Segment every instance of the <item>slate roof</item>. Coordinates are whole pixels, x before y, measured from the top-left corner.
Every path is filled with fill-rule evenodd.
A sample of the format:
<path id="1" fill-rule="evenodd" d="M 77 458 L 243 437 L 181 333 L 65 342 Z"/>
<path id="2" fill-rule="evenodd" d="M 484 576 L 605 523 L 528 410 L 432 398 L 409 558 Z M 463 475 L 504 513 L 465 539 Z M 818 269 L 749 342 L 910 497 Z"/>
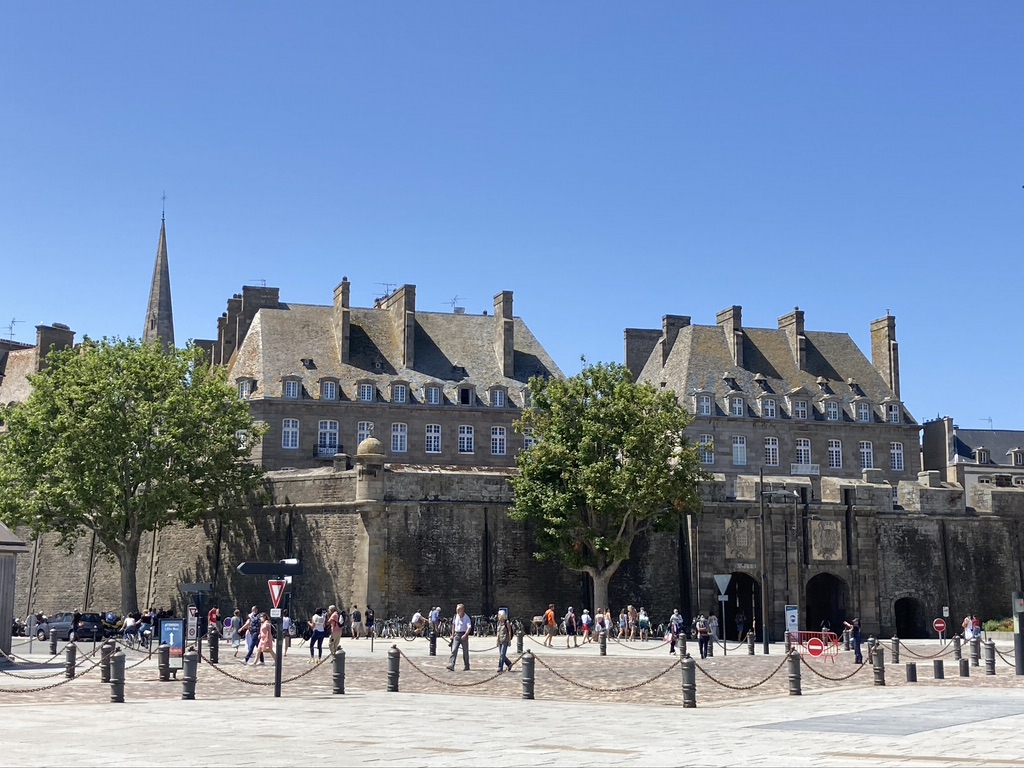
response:
<path id="1" fill-rule="evenodd" d="M 1013 466 L 1011 451 L 1024 449 L 1024 432 L 1016 430 L 969 430 L 954 428 L 952 454 L 949 458 L 951 463 L 976 463 L 974 452 L 978 448 L 986 448 L 990 455 L 990 465 Z"/>
<path id="2" fill-rule="evenodd" d="M 0 554 L 20 554 L 28 551 L 28 547 L 26 543 L 19 538 L 4 525 L 0 522 Z"/>
<path id="3" fill-rule="evenodd" d="M 735 389 L 742 391 L 750 405 L 759 393 L 773 394 L 779 401 L 792 391 L 803 388 L 812 402 L 834 394 L 844 406 L 858 399 L 866 399 L 874 406 L 896 398 L 882 376 L 846 333 L 814 331 L 805 331 L 806 342 L 805 370 L 798 369 L 785 330 L 743 327 L 743 368 L 734 364 L 724 328 L 718 325 L 689 325 L 679 329 L 676 340 L 663 367 L 661 346 L 657 345 L 642 369 L 639 378 L 674 390 L 681 401 L 686 402 L 694 392 L 703 391 L 713 393 L 719 410 L 724 397 Z M 905 406 L 902 410 L 904 424 L 917 424 Z M 780 418 L 788 418 L 788 414 L 780 413 Z M 819 377 L 824 378 L 823 387 L 819 383 Z M 853 380 L 853 386 L 845 382 Z"/>

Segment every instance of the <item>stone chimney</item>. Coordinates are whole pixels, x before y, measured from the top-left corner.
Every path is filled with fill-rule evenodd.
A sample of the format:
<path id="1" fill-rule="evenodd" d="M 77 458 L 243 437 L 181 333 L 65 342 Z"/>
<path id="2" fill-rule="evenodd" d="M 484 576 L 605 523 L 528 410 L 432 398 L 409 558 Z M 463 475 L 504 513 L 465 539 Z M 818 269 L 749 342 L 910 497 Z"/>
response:
<path id="1" fill-rule="evenodd" d="M 626 328 L 624 332 L 624 358 L 626 367 L 630 370 L 634 382 L 638 380 L 639 376 L 651 355 L 663 337 L 663 332 L 656 329 L 644 329 Z"/>
<path id="2" fill-rule="evenodd" d="M 333 326 L 339 353 L 341 363 L 348 363 L 350 355 L 350 326 L 351 322 L 350 299 L 350 285 L 347 276 L 343 276 L 342 282 L 337 285 L 334 291 L 334 299 Z"/>
<path id="3" fill-rule="evenodd" d="M 41 371 L 46 367 L 45 360 L 51 349 L 62 350 L 73 346 L 75 333 L 67 325 L 60 323 L 55 323 L 51 326 L 41 325 L 36 326 L 37 336 L 37 361 L 36 365 L 37 371 Z"/>
<path id="4" fill-rule="evenodd" d="M 415 285 L 405 284 L 393 293 L 375 301 L 375 308 L 389 311 L 395 335 L 400 344 L 401 364 L 403 368 L 413 368 L 415 363 L 415 350 L 414 346 L 415 330 Z"/>
<path id="5" fill-rule="evenodd" d="M 506 290 L 494 295 L 494 312 L 495 326 L 494 347 L 497 360 L 502 376 L 509 377 L 514 377 L 514 327 L 513 304 L 513 292 Z"/>
<path id="6" fill-rule="evenodd" d="M 872 322 L 870 326 L 871 334 L 872 362 L 894 394 L 896 399 L 900 399 L 900 387 L 898 345 L 896 339 L 896 317 L 887 313 L 885 317 Z"/>
<path id="7" fill-rule="evenodd" d="M 680 329 L 689 326 L 691 322 L 691 318 L 687 316 L 667 315 L 663 315 L 663 322 L 662 333 L 660 339 L 662 367 L 666 364 L 677 338 Z"/>
<path id="8" fill-rule="evenodd" d="M 786 333 L 787 339 L 797 368 L 802 371 L 806 371 L 806 338 L 804 334 L 804 312 L 795 307 L 793 312 L 778 318 L 778 328 Z"/>
<path id="9" fill-rule="evenodd" d="M 743 353 L 743 335 L 741 315 L 741 307 L 735 305 L 727 309 L 719 312 L 716 316 L 716 323 L 723 328 L 732 359 L 734 365 L 742 368 L 744 364 Z"/>

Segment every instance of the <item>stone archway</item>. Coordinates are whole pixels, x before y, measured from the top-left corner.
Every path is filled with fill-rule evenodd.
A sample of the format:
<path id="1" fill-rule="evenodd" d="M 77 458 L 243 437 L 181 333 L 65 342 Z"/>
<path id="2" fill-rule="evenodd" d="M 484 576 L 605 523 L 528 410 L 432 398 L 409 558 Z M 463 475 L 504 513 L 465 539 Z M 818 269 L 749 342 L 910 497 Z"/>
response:
<path id="1" fill-rule="evenodd" d="M 930 637 L 929 628 L 929 621 L 923 604 L 919 599 L 912 597 L 903 597 L 896 600 L 893 606 L 895 625 L 895 635 L 902 639 L 918 639 Z"/>
<path id="2" fill-rule="evenodd" d="M 820 629 L 823 620 L 827 620 L 834 633 L 841 634 L 844 621 L 847 617 L 848 587 L 844 581 L 832 574 L 824 573 L 815 576 L 808 581 L 806 587 L 806 608 L 804 612 L 805 630 L 816 631 Z"/>
<path id="3" fill-rule="evenodd" d="M 742 572 L 733 572 L 726 594 L 727 600 L 724 615 L 725 624 L 719 633 L 730 641 L 736 641 L 740 639 L 737 633 L 739 628 L 736 621 L 737 615 L 742 614 L 744 619 L 742 632 L 743 636 L 751 629 L 754 619 L 760 618 L 760 590 L 759 583 L 751 576 Z M 719 611 L 720 617 L 723 611 Z"/>

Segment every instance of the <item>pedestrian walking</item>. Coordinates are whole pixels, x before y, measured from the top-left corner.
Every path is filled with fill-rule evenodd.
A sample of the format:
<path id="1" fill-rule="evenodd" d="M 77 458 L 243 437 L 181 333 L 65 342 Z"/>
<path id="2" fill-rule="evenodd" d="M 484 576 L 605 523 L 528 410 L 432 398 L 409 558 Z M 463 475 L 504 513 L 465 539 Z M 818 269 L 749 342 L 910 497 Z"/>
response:
<path id="1" fill-rule="evenodd" d="M 742 609 L 737 612 L 735 620 L 737 631 L 737 640 L 739 641 L 743 639 L 746 625 L 746 617 Z"/>
<path id="2" fill-rule="evenodd" d="M 273 632 L 272 623 L 268 613 L 265 612 L 260 615 L 260 625 L 258 633 L 257 650 L 256 656 L 253 658 L 252 665 L 265 665 L 264 653 L 268 653 L 273 661 L 276 663 L 276 658 L 273 648 Z"/>
<path id="3" fill-rule="evenodd" d="M 549 647 L 553 647 L 553 638 L 557 629 L 556 621 L 555 617 L 554 604 L 549 604 L 548 608 L 545 612 L 543 617 L 545 632 L 545 639 L 542 645 Z"/>
<path id="4" fill-rule="evenodd" d="M 459 603 L 456 608 L 456 612 L 452 620 L 451 654 L 447 668 L 450 672 L 454 670 L 460 646 L 462 650 L 464 668 L 465 672 L 470 670 L 469 649 L 469 638 L 472 631 L 472 623 L 470 618 L 465 612 L 464 604 Z"/>
<path id="5" fill-rule="evenodd" d="M 699 614 L 695 623 L 695 627 L 701 659 L 706 659 L 708 655 L 708 649 L 710 645 L 711 637 L 710 627 L 708 621 L 703 614 Z"/>
<path id="6" fill-rule="evenodd" d="M 308 624 L 312 632 L 309 642 L 310 656 L 310 663 L 318 663 L 322 658 L 322 647 L 325 634 L 325 612 L 323 608 L 317 608 L 310 620 Z M 316 650 L 317 656 L 314 658 L 314 650 Z"/>
<path id="7" fill-rule="evenodd" d="M 330 634 L 329 643 L 329 652 L 332 657 L 336 655 L 339 648 L 341 639 L 343 634 L 343 620 L 340 613 L 335 605 L 331 605 L 328 609 L 327 616 L 327 630 Z"/>
<path id="8" fill-rule="evenodd" d="M 669 622 L 670 646 L 670 655 L 675 654 L 679 636 L 683 629 L 684 621 L 682 616 L 676 607 L 670 617 Z"/>
<path id="9" fill-rule="evenodd" d="M 245 634 L 247 649 L 246 655 L 242 663 L 248 664 L 253 655 L 258 643 L 261 619 L 257 606 L 252 606 L 251 611 L 244 624 L 242 630 Z"/>
<path id="10" fill-rule="evenodd" d="M 844 621 L 845 627 L 851 631 L 851 638 L 853 642 L 855 657 L 855 663 L 862 664 L 863 660 L 861 648 L 861 627 L 859 617 L 855 617 L 852 622 L 848 621 Z"/>
<path id="11" fill-rule="evenodd" d="M 283 653 L 283 655 L 287 655 L 287 652 L 290 648 L 291 641 L 296 633 L 294 624 L 289 614 L 289 610 L 285 608 L 282 612 Z"/>
<path id="12" fill-rule="evenodd" d="M 362 615 L 356 604 L 353 603 L 351 615 L 351 624 L 350 628 L 351 636 L 354 639 L 361 637 L 363 629 L 362 619 Z"/>
<path id="13" fill-rule="evenodd" d="M 502 674 L 506 666 L 510 672 L 512 668 L 512 664 L 507 657 L 507 653 L 510 643 L 512 631 L 504 609 L 499 609 L 497 616 L 496 631 L 496 636 L 499 653 L 499 659 L 498 674 Z"/>
<path id="14" fill-rule="evenodd" d="M 574 612 L 573 607 L 569 606 L 564 621 L 566 636 L 566 647 L 569 648 L 570 638 L 575 646 L 573 647 L 578 647 L 577 631 L 578 627 L 578 620 Z"/>
<path id="15" fill-rule="evenodd" d="M 364 622 L 367 637 L 372 637 L 375 630 L 375 615 L 371 605 L 367 605 L 364 615 Z"/>
<path id="16" fill-rule="evenodd" d="M 232 646 L 234 650 L 234 657 L 237 658 L 242 639 L 241 628 L 244 622 L 239 609 L 235 609 L 230 620 L 230 637 Z"/>

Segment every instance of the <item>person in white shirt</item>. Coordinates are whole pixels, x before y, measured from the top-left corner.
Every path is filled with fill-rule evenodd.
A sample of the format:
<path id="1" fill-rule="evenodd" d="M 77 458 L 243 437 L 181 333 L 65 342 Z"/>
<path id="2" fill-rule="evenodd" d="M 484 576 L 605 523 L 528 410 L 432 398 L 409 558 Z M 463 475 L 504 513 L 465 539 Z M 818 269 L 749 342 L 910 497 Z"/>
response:
<path id="1" fill-rule="evenodd" d="M 421 612 L 417 610 L 413 615 L 411 621 L 411 626 L 417 635 L 421 635 L 426 623 L 426 621 Z"/>
<path id="2" fill-rule="evenodd" d="M 447 668 L 450 672 L 454 670 L 460 646 L 463 652 L 464 671 L 470 671 L 469 650 L 469 639 L 472 629 L 472 624 L 470 618 L 465 612 L 464 604 L 459 603 L 456 609 L 456 613 L 452 620 L 453 630 L 451 641 L 451 656 Z"/>

